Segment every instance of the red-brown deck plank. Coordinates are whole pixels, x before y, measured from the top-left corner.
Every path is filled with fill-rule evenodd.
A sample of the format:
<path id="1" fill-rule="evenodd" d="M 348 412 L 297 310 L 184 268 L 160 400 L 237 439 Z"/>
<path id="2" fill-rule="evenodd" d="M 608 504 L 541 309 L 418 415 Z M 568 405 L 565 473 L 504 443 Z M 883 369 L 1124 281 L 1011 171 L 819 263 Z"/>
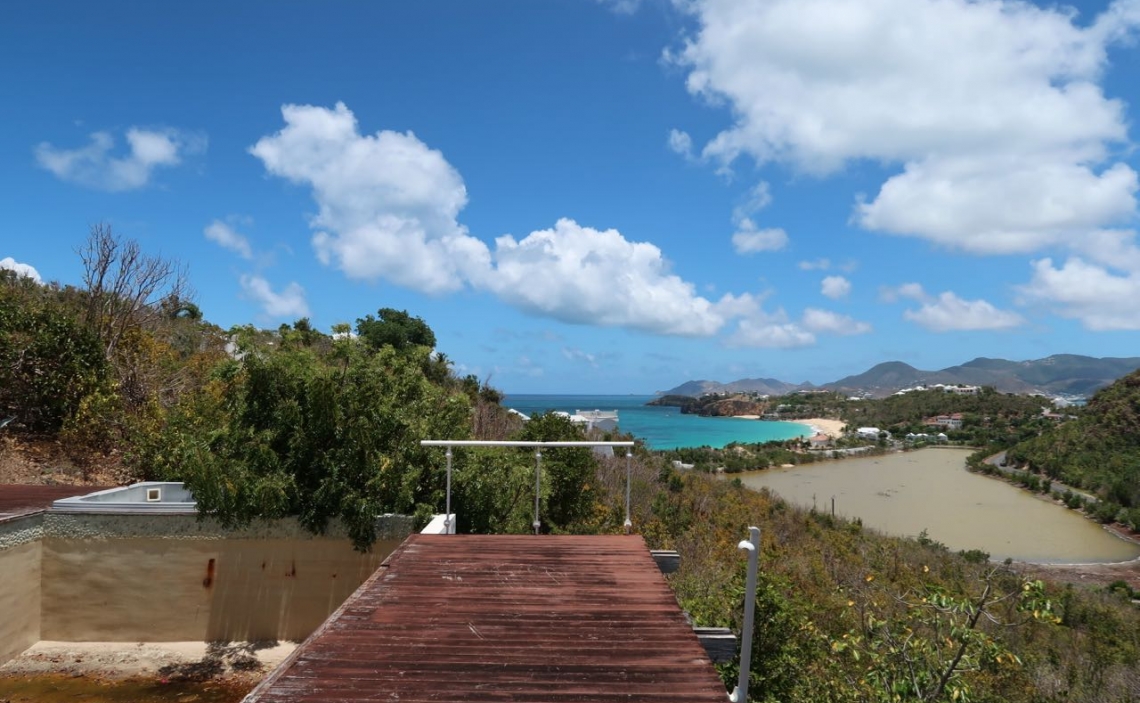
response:
<path id="1" fill-rule="evenodd" d="M 0 521 L 24 516 L 46 510 L 56 500 L 80 495 L 84 495 L 109 488 L 104 486 L 44 485 L 0 484 Z"/>
<path id="2" fill-rule="evenodd" d="M 360 589 L 245 700 L 250 703 L 390 701 L 589 702 L 679 701 L 724 703 L 727 693 L 640 536 L 541 536 L 412 535 Z"/>

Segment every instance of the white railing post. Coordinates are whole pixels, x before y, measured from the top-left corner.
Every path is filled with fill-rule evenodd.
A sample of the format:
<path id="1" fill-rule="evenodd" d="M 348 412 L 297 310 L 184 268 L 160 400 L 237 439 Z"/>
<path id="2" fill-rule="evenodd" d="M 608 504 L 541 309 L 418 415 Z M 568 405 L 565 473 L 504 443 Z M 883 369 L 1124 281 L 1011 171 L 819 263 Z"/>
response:
<path id="1" fill-rule="evenodd" d="M 626 474 L 625 509 L 625 517 L 624 526 L 626 535 L 630 534 L 632 529 L 631 514 L 631 469 L 632 453 L 631 449 L 627 449 L 626 458 L 627 459 Z"/>
<path id="2" fill-rule="evenodd" d="M 536 535 L 540 534 L 540 501 L 541 479 L 541 459 L 542 457 L 541 448 L 536 448 L 535 455 L 536 464 L 535 495 L 535 502 L 533 527 Z"/>
<path id="3" fill-rule="evenodd" d="M 451 446 L 447 446 L 445 455 L 447 464 L 446 483 L 446 510 L 444 523 L 445 527 L 445 534 L 454 534 L 451 522 L 452 518 L 451 507 L 451 488 L 452 466 L 452 460 L 453 454 Z"/>
<path id="4" fill-rule="evenodd" d="M 736 688 L 729 697 L 732 703 L 746 703 L 748 695 L 751 659 L 751 652 L 757 582 L 758 561 L 760 546 L 760 528 L 749 527 L 750 539 L 741 541 L 737 547 L 748 551 L 748 563 L 745 596 L 745 607 L 738 681 Z"/>

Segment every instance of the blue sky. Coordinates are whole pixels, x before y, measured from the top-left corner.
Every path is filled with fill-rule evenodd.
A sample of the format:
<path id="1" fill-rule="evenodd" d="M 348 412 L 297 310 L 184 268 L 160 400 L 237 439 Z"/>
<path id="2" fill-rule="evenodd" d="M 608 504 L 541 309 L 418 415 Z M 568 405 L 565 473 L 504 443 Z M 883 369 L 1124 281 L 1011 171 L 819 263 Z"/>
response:
<path id="1" fill-rule="evenodd" d="M 652 393 L 691 379 L 774 378 L 822 383 L 895 359 L 933 370 L 982 356 L 1029 360 L 1057 353 L 1140 356 L 1140 248 L 1136 247 L 1138 160 L 1133 124 L 1140 101 L 1140 0 L 1065 5 L 963 0 L 489 0 L 477 3 L 455 0 L 409 3 L 279 2 L 210 3 L 8 2 L 0 26 L 0 206 L 7 217 L 0 238 L 0 265 L 64 283 L 80 282 L 78 248 L 95 222 L 187 266 L 205 317 L 223 326 L 248 323 L 271 328 L 307 315 L 321 330 L 391 306 L 425 318 L 459 373 L 473 373 L 510 393 Z"/>

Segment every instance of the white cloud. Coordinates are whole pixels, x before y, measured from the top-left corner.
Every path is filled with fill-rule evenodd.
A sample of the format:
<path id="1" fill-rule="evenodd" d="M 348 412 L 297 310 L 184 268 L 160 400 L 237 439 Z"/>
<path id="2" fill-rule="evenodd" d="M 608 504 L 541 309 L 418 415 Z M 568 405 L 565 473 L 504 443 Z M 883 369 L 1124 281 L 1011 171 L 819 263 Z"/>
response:
<path id="1" fill-rule="evenodd" d="M 814 260 L 806 260 L 798 263 L 798 268 L 805 271 L 820 270 L 828 270 L 831 266 L 830 260 L 826 258 L 822 258 Z"/>
<path id="2" fill-rule="evenodd" d="M 287 105 L 281 109 L 286 126 L 276 134 L 262 138 L 250 150 L 271 173 L 310 187 L 319 209 L 312 222 L 314 250 L 323 263 L 339 267 L 349 278 L 387 281 L 426 293 L 440 294 L 466 288 L 489 291 L 519 309 L 571 323 L 617 326 L 660 334 L 703 336 L 715 334 L 727 321 L 725 310 L 739 306 L 741 300 L 728 295 L 718 304 L 696 294 L 693 285 L 670 272 L 670 264 L 653 243 L 628 241 L 618 230 L 597 230 L 563 217 L 550 229 L 535 231 L 518 241 L 508 235 L 497 238 L 493 251 L 457 221 L 468 199 L 462 176 L 444 157 L 411 134 L 385 131 L 361 136 L 354 114 L 340 102 L 333 108 Z"/>
<path id="3" fill-rule="evenodd" d="M 756 308 L 740 320 L 734 332 L 726 341 L 729 346 L 765 348 L 796 348 L 814 345 L 817 341 L 817 334 L 847 336 L 867 333 L 872 330 L 871 325 L 837 313 L 814 308 L 806 308 L 799 322 L 791 321 L 782 308 L 773 313 L 767 313 Z"/>
<path id="4" fill-rule="evenodd" d="M 132 126 L 125 134 L 129 152 L 121 156 L 112 156 L 115 141 L 111 134 L 102 131 L 93 133 L 87 146 L 71 150 L 57 148 L 46 141 L 35 147 L 35 156 L 38 164 L 62 180 L 97 189 L 111 191 L 124 191 L 146 187 L 156 168 L 177 166 L 181 162 L 183 155 L 196 153 L 206 149 L 206 137 L 171 129 L 163 130 L 148 130 Z"/>
<path id="5" fill-rule="evenodd" d="M 693 150 L 692 139 L 688 133 L 675 129 L 669 131 L 668 140 L 668 147 L 674 152 L 688 159 L 693 159 Z"/>
<path id="6" fill-rule="evenodd" d="M 253 255 L 251 246 L 247 238 L 229 225 L 219 220 L 214 220 L 203 230 L 206 238 L 217 243 L 223 247 L 235 252 L 245 259 L 252 259 Z"/>
<path id="7" fill-rule="evenodd" d="M 1109 43 L 1131 39 L 1140 20 L 1140 4 L 1132 0 L 1117 1 L 1091 25 L 1078 26 L 1073 10 L 1005 0 L 880 0 L 856 3 L 845 0 L 693 0 L 685 4 L 698 20 L 698 30 L 669 58 L 687 69 L 690 93 L 730 108 L 735 123 L 702 147 L 702 157 L 728 165 L 743 154 L 759 163 L 780 162 L 798 171 L 825 176 L 859 160 L 903 168 L 884 182 L 877 196 L 856 206 L 855 220 L 865 228 L 926 239 L 939 245 L 980 254 L 1027 252 L 1061 244 L 1085 250 L 1088 235 L 1132 219 L 1136 214 L 1137 173 L 1111 154 L 1114 146 L 1128 143 L 1124 103 L 1106 97 L 1101 87 Z"/>
<path id="8" fill-rule="evenodd" d="M 981 330 L 1003 330 L 1021 325 L 1024 321 L 1021 316 L 1014 312 L 1000 310 L 985 300 L 964 300 L 951 291 L 942 292 L 937 298 L 927 298 L 918 310 L 904 310 L 904 318 L 934 332 Z M 920 292 L 912 289 L 908 291 L 912 296 Z"/>
<path id="9" fill-rule="evenodd" d="M 816 343 L 816 336 L 797 324 L 777 319 L 741 319 L 735 332 L 726 340 L 729 346 L 761 348 L 794 348 L 810 346 Z"/>
<path id="10" fill-rule="evenodd" d="M 288 104 L 281 109 L 286 125 L 279 133 L 260 139 L 250 150 L 271 173 L 311 187 L 319 209 L 311 224 L 316 230 L 312 243 L 321 262 L 335 265 L 351 278 L 376 281 L 382 279 L 429 294 L 458 290 L 474 272 L 489 266 L 489 252 L 482 242 L 470 236 L 455 218 L 468 200 L 463 180 L 439 151 L 430 149 L 413 134 L 384 131 L 371 135 L 360 135 L 354 114 L 341 102 L 334 109 Z"/>
<path id="11" fill-rule="evenodd" d="M 852 287 L 850 282 L 842 276 L 826 276 L 821 283 L 821 293 L 825 296 L 832 299 L 838 299 L 844 297 L 850 293 Z"/>
<path id="12" fill-rule="evenodd" d="M 719 330 L 726 320 L 715 304 L 695 294 L 693 285 L 670 273 L 668 263 L 655 245 L 645 242 L 629 242 L 616 230 L 597 230 L 564 218 L 559 220 L 553 229 L 535 231 L 519 242 L 509 235 L 496 239 L 495 270 L 485 278 L 484 284 L 507 303 L 524 310 L 572 323 L 625 327 L 654 333 L 689 336 L 708 336 Z M 726 304 L 734 304 L 735 299 L 728 295 Z"/>
<path id="13" fill-rule="evenodd" d="M 752 220 L 747 218 L 739 221 L 737 231 L 732 235 L 732 240 L 736 253 L 747 254 L 768 251 L 777 251 L 783 249 L 788 244 L 788 237 L 784 229 L 776 228 L 758 229 Z"/>
<path id="14" fill-rule="evenodd" d="M 14 272 L 21 276 L 30 278 L 37 283 L 42 283 L 41 277 L 37 270 L 31 265 L 15 261 L 12 257 L 6 257 L 0 260 L 0 270 L 9 270 Z"/>
<path id="15" fill-rule="evenodd" d="M 1057 163 L 1054 159 L 1043 158 L 1035 162 L 1020 156 L 1017 163 L 1000 164 L 995 157 L 951 159 L 945 157 L 908 163 L 903 174 L 892 177 L 883 186 L 875 202 L 858 205 L 856 215 L 863 227 L 903 235 L 914 234 L 943 246 L 980 254 L 1028 253 L 1050 245 L 1071 244 L 1084 249 L 1081 241 L 1070 241 L 1073 236 L 1097 231 L 1100 226 L 1127 219 L 1136 208 L 1137 174 L 1130 167 L 1118 163 L 1098 174 L 1085 165 Z"/>
<path id="16" fill-rule="evenodd" d="M 802 322 L 803 327 L 807 330 L 814 333 L 825 333 L 844 336 L 863 334 L 871 331 L 871 325 L 837 313 L 813 308 L 809 308 L 804 311 Z"/>
<path id="17" fill-rule="evenodd" d="M 732 237 L 732 242 L 737 253 L 747 254 L 765 251 L 775 251 L 783 249 L 788 244 L 788 237 L 785 231 L 779 228 L 759 228 L 752 219 L 753 215 L 769 205 L 772 200 L 768 183 L 763 180 L 749 191 L 743 202 L 734 208 L 732 218 L 736 230 Z"/>
<path id="18" fill-rule="evenodd" d="M 884 286 L 880 288 L 880 298 L 885 302 L 891 303 L 896 302 L 901 298 L 907 298 L 915 300 L 925 301 L 930 299 L 921 285 L 917 283 L 911 282 L 895 287 Z"/>
<path id="19" fill-rule="evenodd" d="M 311 314 L 305 298 L 305 290 L 295 282 L 289 283 L 281 293 L 274 292 L 267 280 L 262 277 L 254 275 L 243 275 L 240 280 L 241 286 L 246 295 L 261 305 L 264 313 L 270 317 L 279 318 L 295 318 L 306 317 Z"/>
<path id="20" fill-rule="evenodd" d="M 1018 288 L 1023 303 L 1046 305 L 1063 317 L 1080 320 L 1087 329 L 1096 331 L 1119 330 L 1140 330 L 1140 308 L 1136 305 L 1140 297 L 1140 271 L 1119 275 L 1077 258 L 1068 259 L 1061 268 L 1056 268 L 1050 258 L 1033 262 L 1033 275 L 1029 283 Z"/>

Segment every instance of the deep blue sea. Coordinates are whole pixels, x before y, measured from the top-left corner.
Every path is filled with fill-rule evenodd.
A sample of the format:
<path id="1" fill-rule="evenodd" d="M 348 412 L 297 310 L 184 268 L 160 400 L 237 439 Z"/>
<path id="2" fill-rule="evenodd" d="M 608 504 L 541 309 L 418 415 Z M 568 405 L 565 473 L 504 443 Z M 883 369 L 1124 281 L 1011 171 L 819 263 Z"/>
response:
<path id="1" fill-rule="evenodd" d="M 643 395 L 554 395 L 508 394 L 502 404 L 528 415 L 555 410 L 573 413 L 578 410 L 618 410 L 619 430 L 642 440 L 652 449 L 669 449 L 705 446 L 721 448 L 732 442 L 752 443 L 789 439 L 812 434 L 806 426 L 797 423 L 749 420 L 734 418 L 711 418 L 681 414 L 676 407 L 645 406 L 655 396 Z"/>

